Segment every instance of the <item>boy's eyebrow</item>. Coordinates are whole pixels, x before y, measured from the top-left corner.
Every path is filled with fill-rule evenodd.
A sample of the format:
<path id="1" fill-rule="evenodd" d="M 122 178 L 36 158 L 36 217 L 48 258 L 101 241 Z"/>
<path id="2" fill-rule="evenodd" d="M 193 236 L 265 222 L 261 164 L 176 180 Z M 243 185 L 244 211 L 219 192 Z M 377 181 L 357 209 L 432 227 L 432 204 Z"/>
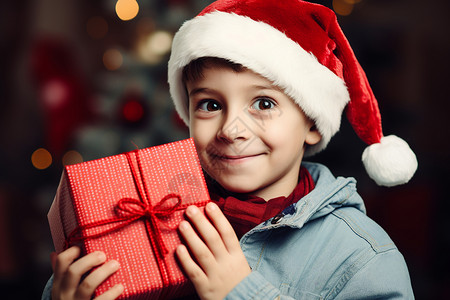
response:
<path id="1" fill-rule="evenodd" d="M 190 97 L 196 94 L 204 92 L 212 92 L 214 91 L 208 88 L 203 88 L 199 87 L 201 88 L 196 88 L 192 89 L 189 93 L 189 97 Z"/>
<path id="2" fill-rule="evenodd" d="M 284 91 L 278 86 L 273 84 L 265 84 L 261 85 L 259 84 L 255 84 L 257 85 L 252 85 L 252 88 L 260 90 L 276 90 L 282 92 Z"/>
<path id="3" fill-rule="evenodd" d="M 250 88 L 257 90 L 275 90 L 281 92 L 283 92 L 282 88 L 279 87 L 279 86 L 272 84 L 254 84 L 256 85 L 251 85 Z M 196 88 L 195 88 L 190 91 L 188 96 L 191 97 L 196 94 L 204 92 L 209 93 L 214 93 L 214 90 L 209 88 L 205 88 L 200 87 Z"/>

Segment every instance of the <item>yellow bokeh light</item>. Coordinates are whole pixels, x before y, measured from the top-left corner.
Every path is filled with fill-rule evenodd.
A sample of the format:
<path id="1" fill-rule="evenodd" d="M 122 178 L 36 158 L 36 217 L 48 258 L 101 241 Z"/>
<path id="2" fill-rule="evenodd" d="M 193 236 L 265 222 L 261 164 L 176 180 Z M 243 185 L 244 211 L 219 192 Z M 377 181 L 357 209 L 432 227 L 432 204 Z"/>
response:
<path id="1" fill-rule="evenodd" d="M 47 150 L 43 148 L 39 148 L 32 153 L 31 159 L 32 165 L 36 168 L 41 170 L 44 169 L 48 168 L 52 163 L 52 157 L 48 150 Z"/>
<path id="2" fill-rule="evenodd" d="M 162 55 L 165 54 L 170 51 L 172 43 L 172 36 L 169 32 L 163 31 L 155 31 L 149 38 L 147 42 L 148 44 L 147 43 L 148 50 L 158 55 Z"/>
<path id="3" fill-rule="evenodd" d="M 81 154 L 79 152 L 72 150 L 65 153 L 62 159 L 62 163 L 64 166 L 69 165 L 75 164 L 83 162 L 83 158 Z"/>
<path id="4" fill-rule="evenodd" d="M 103 63 L 106 68 L 107 69 L 111 71 L 117 70 L 121 67 L 123 62 L 123 58 L 122 54 L 119 50 L 115 49 L 110 49 L 106 51 L 105 52 L 103 56 Z"/>
<path id="5" fill-rule="evenodd" d="M 133 19 L 138 14 L 139 10 L 139 6 L 136 0 L 118 0 L 115 7 L 116 13 L 119 18 L 124 21 L 127 21 Z"/>
<path id="6" fill-rule="evenodd" d="M 169 52 L 171 48 L 173 38 L 172 34 L 166 31 L 157 31 L 141 37 L 138 43 L 137 47 L 137 51 L 140 58 L 144 61 L 151 64 L 155 64 L 159 62 L 163 59 L 163 55 Z"/>
<path id="7" fill-rule="evenodd" d="M 341 0 L 333 0 L 332 6 L 333 4 L 333 10 L 338 14 L 342 16 L 346 16 L 350 15 L 353 9 L 353 4 L 348 3 L 347 1 Z"/>

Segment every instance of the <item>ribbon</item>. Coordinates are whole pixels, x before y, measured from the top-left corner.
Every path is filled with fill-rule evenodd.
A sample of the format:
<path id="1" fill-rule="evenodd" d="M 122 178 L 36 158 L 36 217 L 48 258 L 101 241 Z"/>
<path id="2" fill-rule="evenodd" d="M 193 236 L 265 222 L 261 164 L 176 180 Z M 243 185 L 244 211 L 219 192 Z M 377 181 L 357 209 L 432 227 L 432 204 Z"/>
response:
<path id="1" fill-rule="evenodd" d="M 153 248 L 163 256 L 165 256 L 168 252 L 162 237 L 162 233 L 159 224 L 159 219 L 173 214 L 176 210 L 185 209 L 187 205 L 181 205 L 181 197 L 177 194 L 167 194 L 154 208 L 152 205 L 146 204 L 137 199 L 131 198 L 124 198 L 120 199 L 114 208 L 117 216 L 107 219 L 97 221 L 79 226 L 69 234 L 65 242 L 65 249 L 79 241 L 101 237 L 125 227 L 138 220 L 143 219 L 146 221 L 146 225 Z M 114 226 L 106 230 L 92 234 L 81 235 L 81 233 L 89 229 L 113 224 L 118 223 Z M 163 208 L 159 208 L 168 200 L 174 198 L 179 199 L 175 205 Z"/>
<path id="2" fill-rule="evenodd" d="M 163 286 L 168 286 L 170 281 L 164 256 L 168 254 L 167 248 L 164 242 L 160 226 L 160 219 L 169 216 L 178 210 L 185 209 L 190 204 L 182 204 L 181 196 L 175 193 L 171 193 L 164 196 L 154 207 L 151 203 L 144 177 L 142 173 L 142 167 L 138 149 L 124 154 L 127 158 L 139 199 L 131 198 L 123 198 L 118 201 L 114 208 L 116 216 L 111 218 L 97 221 L 79 226 L 72 231 L 66 239 L 65 244 L 65 249 L 79 241 L 101 237 L 125 227 L 138 220 L 144 219 L 148 235 L 157 260 L 163 283 Z M 97 233 L 89 234 L 81 234 L 87 230 L 113 224 L 115 225 Z M 173 205 L 164 205 L 168 200 L 176 198 L 177 202 Z M 137 164 L 137 170 L 134 164 L 130 153 L 135 153 Z M 209 201 L 204 201 L 196 205 L 204 205 Z"/>

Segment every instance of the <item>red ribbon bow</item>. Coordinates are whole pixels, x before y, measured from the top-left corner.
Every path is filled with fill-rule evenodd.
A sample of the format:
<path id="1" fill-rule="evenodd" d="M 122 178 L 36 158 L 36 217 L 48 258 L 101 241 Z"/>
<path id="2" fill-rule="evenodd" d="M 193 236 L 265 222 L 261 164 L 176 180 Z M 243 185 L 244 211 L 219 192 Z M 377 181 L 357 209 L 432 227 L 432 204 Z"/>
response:
<path id="1" fill-rule="evenodd" d="M 120 200 L 115 208 L 117 214 L 125 214 L 124 218 L 129 218 L 128 224 L 142 218 L 147 220 L 146 224 L 148 232 L 151 236 L 150 240 L 151 240 L 153 248 L 158 250 L 163 257 L 168 253 L 168 251 L 163 240 L 161 231 L 158 219 L 166 217 L 174 213 L 178 209 L 180 208 L 182 199 L 178 194 L 168 194 L 155 206 L 143 203 L 137 199 L 129 198 L 124 198 Z M 167 207 L 163 207 L 164 203 L 168 200 L 174 198 L 179 199 L 175 205 Z"/>
<path id="2" fill-rule="evenodd" d="M 124 198 L 119 200 L 115 207 L 116 217 L 97 221 L 79 226 L 69 234 L 65 242 L 65 249 L 79 241 L 101 237 L 125 227 L 134 222 L 140 219 L 145 219 L 147 229 L 153 248 L 163 256 L 165 256 L 168 252 L 167 248 L 164 243 L 158 219 L 171 215 L 177 210 L 185 207 L 181 207 L 181 197 L 177 194 L 167 194 L 155 207 L 149 204 L 145 204 L 138 199 L 130 198 Z M 106 230 L 92 234 L 81 235 L 82 232 L 92 228 L 96 228 L 114 223 L 118 223 L 118 224 Z M 177 198 L 178 200 L 176 204 L 168 207 L 163 207 L 163 205 L 167 200 Z"/>

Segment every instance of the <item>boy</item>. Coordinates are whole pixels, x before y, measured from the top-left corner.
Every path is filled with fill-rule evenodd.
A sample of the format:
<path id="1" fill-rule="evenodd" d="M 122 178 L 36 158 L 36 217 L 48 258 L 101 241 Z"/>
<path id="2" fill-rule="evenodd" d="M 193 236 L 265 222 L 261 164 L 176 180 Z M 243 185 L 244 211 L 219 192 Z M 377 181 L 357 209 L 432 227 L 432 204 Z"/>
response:
<path id="1" fill-rule="evenodd" d="M 417 167 L 416 158 L 405 142 L 394 136 L 383 137 L 378 107 L 367 80 L 337 22 L 334 13 L 322 6 L 297 0 L 219 0 L 206 8 L 200 15 L 184 24 L 174 38 L 169 67 L 169 81 L 171 94 L 178 112 L 189 127 L 205 171 L 213 202 L 205 207 L 207 218 L 192 206 L 185 211 L 190 222 L 181 222 L 179 229 L 187 244 L 177 249 L 177 256 L 201 299 L 359 299 L 370 298 L 393 299 L 414 299 L 405 261 L 386 233 L 366 216 L 363 201 L 356 192 L 354 178 L 336 178 L 322 165 L 302 162 L 304 156 L 322 151 L 338 129 L 343 108 L 347 107 L 347 117 L 360 138 L 370 145 L 363 155 L 363 161 L 369 174 L 378 184 L 389 186 L 408 182 Z M 119 268 L 117 262 L 104 263 L 107 259 L 103 253 L 92 253 L 78 259 L 80 249 L 72 247 L 58 255 L 52 254 L 54 277 L 43 297 L 48 299 L 51 285 L 53 299 L 89 298 L 100 283 Z M 100 299 L 115 299 L 124 288 L 119 285 L 101 295 Z M 97 269 L 82 280 L 83 274 L 99 264 Z"/>

